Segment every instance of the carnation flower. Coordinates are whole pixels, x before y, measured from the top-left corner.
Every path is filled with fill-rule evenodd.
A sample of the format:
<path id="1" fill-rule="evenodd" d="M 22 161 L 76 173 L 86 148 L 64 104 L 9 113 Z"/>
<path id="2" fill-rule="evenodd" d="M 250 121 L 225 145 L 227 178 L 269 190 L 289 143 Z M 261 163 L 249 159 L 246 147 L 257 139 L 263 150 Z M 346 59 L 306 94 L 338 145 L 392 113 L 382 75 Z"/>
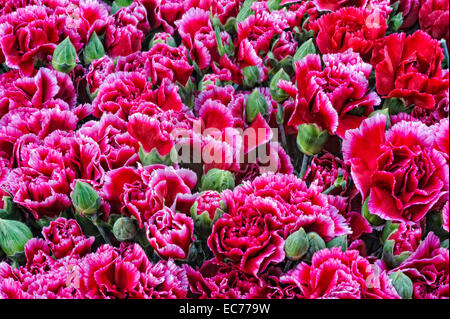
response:
<path id="1" fill-rule="evenodd" d="M 42 232 L 46 241 L 48 242 L 50 248 L 57 259 L 67 256 L 82 256 L 90 252 L 90 248 L 94 241 L 94 237 L 86 238 L 83 234 L 82 229 L 74 219 L 57 218 L 56 220 L 50 222 L 49 226 L 43 228 Z"/>
<path id="2" fill-rule="evenodd" d="M 393 34 L 386 37 L 375 48 L 371 64 L 375 65 L 375 71 L 377 92 L 381 95 L 390 98 L 401 98 L 405 100 L 408 105 L 414 104 L 418 108 L 423 108 L 429 110 L 436 108 L 441 94 L 448 89 L 449 83 L 448 72 L 444 73 L 441 68 L 441 63 L 443 58 L 443 54 L 438 41 L 434 40 L 427 34 L 419 30 L 408 36 L 403 33 Z M 420 47 L 417 43 L 421 43 Z"/>
<path id="3" fill-rule="evenodd" d="M 440 247 L 440 242 L 437 236 L 430 232 L 411 256 L 404 261 L 399 267 L 391 271 L 392 272 L 400 270 L 412 280 L 413 284 L 413 297 L 419 299 L 428 299 L 449 298 L 449 250 L 445 248 Z"/>
<path id="4" fill-rule="evenodd" d="M 419 22 L 421 30 L 425 31 L 429 34 L 435 39 L 439 40 L 441 39 L 445 39 L 447 43 L 447 49 L 449 46 L 449 0 L 425 0 L 420 8 L 419 15 Z"/>
<path id="5" fill-rule="evenodd" d="M 194 224 L 192 218 L 189 217 L 183 214 L 173 212 L 170 208 L 165 207 L 152 215 L 146 223 L 147 237 L 150 244 L 159 256 L 163 258 L 171 258 L 185 260 L 188 258 L 190 246 L 193 241 L 195 241 L 194 235 Z"/>
<path id="6" fill-rule="evenodd" d="M 16 11 L 9 14 L 3 19 L 5 20 L 0 26 L 0 46 L 4 54 L 6 63 L 11 67 L 17 68 L 26 76 L 34 75 L 36 71 L 34 67 L 35 64 L 46 64 L 48 61 L 48 56 L 53 54 L 52 53 L 60 39 L 58 33 L 55 16 L 49 14 L 45 7 L 36 5 L 17 9 Z"/>
<path id="7" fill-rule="evenodd" d="M 331 53 L 344 52 L 350 48 L 361 54 L 365 61 L 369 60 L 376 41 L 384 36 L 387 29 L 386 18 L 385 14 L 376 8 L 372 10 L 361 8 L 348 7 L 336 11 L 323 16 L 316 21 L 317 35 L 316 42 L 320 52 L 324 54 Z"/>
<path id="8" fill-rule="evenodd" d="M 364 63 L 358 54 L 350 50 L 343 53 L 333 54 L 327 54 L 323 56 L 325 67 L 322 71 L 320 55 L 309 55 L 300 61 L 295 63 L 297 89 L 287 82 L 282 80 L 277 85 L 295 97 L 296 105 L 288 124 L 294 126 L 305 124 L 316 123 L 323 129 L 342 138 L 347 130 L 358 127 L 362 120 L 369 115 L 381 101 L 375 92 L 369 92 L 369 76 L 372 68 L 370 64 Z M 354 115 L 354 112 L 359 110 L 362 116 Z"/>
<path id="9" fill-rule="evenodd" d="M 360 256 L 357 250 L 349 250 L 342 252 L 339 246 L 331 249 L 324 249 L 315 253 L 310 266 L 302 261 L 295 269 L 291 270 L 280 278 L 281 283 L 288 286 L 289 293 L 297 298 L 306 299 L 383 299 L 387 298 L 392 299 L 398 299 L 399 297 L 386 273 L 380 271 L 366 259 Z"/>
<path id="10" fill-rule="evenodd" d="M 361 193 L 364 199 L 369 198 L 368 205 L 370 212 L 385 219 L 410 223 L 420 221 L 433 206 L 441 199 L 448 187 L 448 176 L 445 159 L 440 153 L 432 148 L 434 144 L 433 136 L 428 127 L 419 122 L 402 121 L 394 125 L 385 133 L 386 117 L 382 115 L 378 115 L 364 121 L 359 129 L 347 131 L 342 147 L 344 158 L 351 166 L 351 174 L 356 186 Z"/>

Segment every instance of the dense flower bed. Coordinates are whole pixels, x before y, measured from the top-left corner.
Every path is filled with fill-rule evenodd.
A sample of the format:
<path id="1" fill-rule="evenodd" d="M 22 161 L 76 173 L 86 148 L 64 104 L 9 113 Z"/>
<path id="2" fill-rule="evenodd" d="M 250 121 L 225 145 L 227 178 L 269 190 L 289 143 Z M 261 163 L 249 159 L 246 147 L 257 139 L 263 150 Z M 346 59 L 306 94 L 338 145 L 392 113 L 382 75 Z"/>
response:
<path id="1" fill-rule="evenodd" d="M 0 0 L 0 298 L 371 298 L 408 299 L 449 298 L 449 0 L 114 0 Z"/>

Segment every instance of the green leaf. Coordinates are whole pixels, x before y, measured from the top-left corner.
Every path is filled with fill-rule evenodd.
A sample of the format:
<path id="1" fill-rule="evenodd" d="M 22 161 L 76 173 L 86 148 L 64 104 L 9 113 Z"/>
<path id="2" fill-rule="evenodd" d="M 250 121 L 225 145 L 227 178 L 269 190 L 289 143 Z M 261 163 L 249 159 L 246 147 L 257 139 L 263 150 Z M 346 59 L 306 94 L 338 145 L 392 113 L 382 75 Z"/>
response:
<path id="1" fill-rule="evenodd" d="M 413 284 L 410 278 L 401 271 L 396 271 L 398 272 L 390 273 L 389 277 L 398 294 L 404 299 L 410 299 L 412 298 L 413 290 Z"/>
<path id="2" fill-rule="evenodd" d="M 245 113 L 246 115 L 246 119 L 248 123 L 252 123 L 259 113 L 263 117 L 267 115 L 268 111 L 268 107 L 267 102 L 264 96 L 255 88 L 249 96 L 246 103 Z"/>
<path id="3" fill-rule="evenodd" d="M 314 47 L 313 39 L 311 38 L 302 44 L 297 50 L 293 58 L 292 64 L 293 62 L 293 66 L 295 69 L 295 62 L 298 61 L 299 61 L 305 57 L 309 54 L 315 54 L 316 52 L 315 45 Z"/>
<path id="4" fill-rule="evenodd" d="M 251 8 L 252 4 L 257 0 L 245 0 L 243 4 L 242 5 L 241 9 L 236 18 L 236 22 L 241 22 L 244 20 L 253 13 L 253 10 Z"/>
<path id="5" fill-rule="evenodd" d="M 270 12 L 275 11 L 281 8 L 280 4 L 281 2 L 281 0 L 268 0 L 268 8 Z"/>

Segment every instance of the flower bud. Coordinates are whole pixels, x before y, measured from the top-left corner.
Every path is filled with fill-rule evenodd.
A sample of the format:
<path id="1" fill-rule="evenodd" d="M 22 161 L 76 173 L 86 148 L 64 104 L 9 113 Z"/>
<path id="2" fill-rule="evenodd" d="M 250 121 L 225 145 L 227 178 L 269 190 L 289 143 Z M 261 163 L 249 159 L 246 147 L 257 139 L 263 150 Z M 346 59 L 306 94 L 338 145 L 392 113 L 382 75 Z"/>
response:
<path id="1" fill-rule="evenodd" d="M 76 64 L 77 56 L 76 50 L 71 42 L 69 37 L 66 37 L 55 49 L 52 58 L 52 65 L 55 70 L 67 73 L 71 72 L 74 68 Z"/>
<path id="2" fill-rule="evenodd" d="M 341 247 L 341 249 L 343 252 L 347 250 L 347 235 L 342 235 L 337 237 L 336 237 L 326 243 L 326 247 L 328 248 L 337 247 Z"/>
<path id="3" fill-rule="evenodd" d="M 92 186 L 85 182 L 77 181 L 75 185 L 74 189 L 72 193 L 72 201 L 77 213 L 84 215 L 95 215 L 100 207 L 100 198 L 97 192 Z"/>
<path id="4" fill-rule="evenodd" d="M 380 226 L 385 222 L 383 219 L 376 215 L 370 213 L 368 206 L 368 201 L 369 203 L 370 195 L 365 201 L 362 208 L 362 215 L 371 225 L 376 226 Z"/>
<path id="5" fill-rule="evenodd" d="M 175 40 L 172 36 L 164 33 L 164 35 L 162 38 L 161 33 L 156 33 L 153 37 L 149 44 L 149 49 L 150 49 L 155 45 L 159 43 L 167 44 L 169 46 L 173 47 L 177 47 Z"/>
<path id="6" fill-rule="evenodd" d="M 0 247 L 4 252 L 7 255 L 11 257 L 24 251 L 24 247 L 27 241 L 33 237 L 32 233 L 28 226 L 18 221 L 14 220 L 0 219 Z"/>
<path id="7" fill-rule="evenodd" d="M 296 261 L 301 259 L 308 251 L 309 247 L 309 243 L 306 232 L 301 227 L 299 230 L 289 235 L 286 240 L 284 245 L 284 249 L 287 257 L 292 260 Z"/>
<path id="8" fill-rule="evenodd" d="M 384 243 L 392 233 L 398 229 L 400 225 L 399 223 L 393 223 L 393 222 L 388 220 L 385 224 L 380 238 L 382 243 L 384 244 Z"/>
<path id="9" fill-rule="evenodd" d="M 260 83 L 260 74 L 258 69 L 257 66 L 248 66 L 242 69 L 243 79 L 243 83 L 244 87 L 248 88 L 252 88 L 258 83 Z"/>
<path id="10" fill-rule="evenodd" d="M 326 248 L 326 245 L 324 241 L 318 234 L 314 232 L 311 232 L 307 234 L 307 236 L 309 243 L 309 247 L 308 252 L 311 253 L 311 256 L 316 252 L 318 251 Z"/>
<path id="11" fill-rule="evenodd" d="M 84 49 L 83 54 L 85 64 L 89 64 L 94 60 L 102 58 L 105 54 L 104 48 L 101 41 L 100 40 L 95 31 L 94 31 L 89 40 L 88 43 Z"/>
<path id="12" fill-rule="evenodd" d="M 143 147 L 141 146 L 139 150 L 139 156 L 141 163 L 145 166 L 156 164 L 163 164 L 167 166 L 171 166 L 175 164 L 177 161 L 177 155 L 178 155 L 175 147 L 173 147 L 171 151 L 166 155 L 165 156 L 161 156 L 156 148 L 154 148 L 149 152 L 148 153 L 144 151 Z"/>
<path id="13" fill-rule="evenodd" d="M 246 119 L 248 123 L 252 123 L 259 113 L 263 117 L 267 115 L 268 113 L 268 107 L 267 102 L 265 98 L 258 90 L 259 89 L 254 89 L 250 95 L 249 96 L 246 102 L 245 115 L 246 113 Z"/>
<path id="14" fill-rule="evenodd" d="M 224 202 L 221 198 L 219 193 L 215 191 L 206 191 L 201 193 L 197 199 L 191 207 L 190 212 L 192 217 L 194 221 L 194 226 L 198 234 L 204 239 L 208 238 L 211 233 L 213 224 L 223 215 L 226 209 L 226 206 Z"/>
<path id="15" fill-rule="evenodd" d="M 319 126 L 315 124 L 302 124 L 298 126 L 297 144 L 300 151 L 304 154 L 311 156 L 316 154 L 320 152 L 327 141 L 329 136 L 327 130 L 321 130 Z"/>
<path id="16" fill-rule="evenodd" d="M 226 189 L 234 189 L 235 185 L 235 182 L 233 174 L 231 172 L 219 169 L 210 169 L 207 174 L 202 176 L 201 185 L 201 191 L 210 190 L 214 190 L 218 192 L 221 192 Z"/>
<path id="17" fill-rule="evenodd" d="M 395 272 L 390 274 L 389 277 L 391 279 L 392 283 L 398 294 L 398 295 L 402 297 L 402 299 L 410 299 L 412 298 L 413 290 L 413 284 L 410 278 L 401 271 L 397 271 Z"/>
<path id="18" fill-rule="evenodd" d="M 395 115 L 406 111 L 407 110 L 407 106 L 404 100 L 400 98 L 387 98 L 386 100 L 385 98 L 382 108 L 384 109 L 388 109 L 390 115 Z"/>
<path id="19" fill-rule="evenodd" d="M 116 220 L 113 226 L 113 233 L 116 239 L 122 242 L 124 241 L 128 241 L 134 239 L 137 233 L 137 229 L 134 221 L 132 218 L 124 217 L 120 217 L 120 218 Z"/>
<path id="20" fill-rule="evenodd" d="M 11 197 L 9 196 L 3 196 L 3 198 L 0 198 L 0 206 L 4 206 L 0 210 L 0 218 L 15 220 L 19 219 L 19 213 L 15 206 L 13 201 Z"/>
<path id="21" fill-rule="evenodd" d="M 271 97 L 276 101 L 280 103 L 289 98 L 289 95 L 285 91 L 278 87 L 278 82 L 282 79 L 288 81 L 290 80 L 289 75 L 285 72 L 283 68 L 281 68 L 272 78 L 269 86 Z"/>
<path id="22" fill-rule="evenodd" d="M 398 255 L 394 255 L 395 241 L 393 240 L 386 240 L 383 247 L 382 258 L 382 259 L 388 268 L 392 269 L 397 267 L 412 254 L 408 251 L 403 251 L 402 253 Z"/>

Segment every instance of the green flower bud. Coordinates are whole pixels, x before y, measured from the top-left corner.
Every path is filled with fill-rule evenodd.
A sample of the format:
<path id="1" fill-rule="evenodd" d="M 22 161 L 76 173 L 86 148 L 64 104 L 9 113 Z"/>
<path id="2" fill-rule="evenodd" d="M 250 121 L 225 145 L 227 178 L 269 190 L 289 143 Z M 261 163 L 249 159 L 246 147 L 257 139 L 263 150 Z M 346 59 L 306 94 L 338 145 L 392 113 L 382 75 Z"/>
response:
<path id="1" fill-rule="evenodd" d="M 300 151 L 304 154 L 311 156 L 316 154 L 320 152 L 324 146 L 327 141 L 329 136 L 327 130 L 321 130 L 318 125 L 314 124 L 302 124 L 298 126 L 297 144 Z"/>
<path id="2" fill-rule="evenodd" d="M 155 44 L 160 43 L 164 43 L 172 47 L 176 47 L 177 46 L 175 40 L 172 36 L 168 36 L 165 41 L 163 39 L 159 38 L 160 39 L 155 39 L 155 38 L 157 34 L 155 34 L 149 44 L 149 49 L 151 49 Z"/>
<path id="3" fill-rule="evenodd" d="M 10 196 L 3 196 L 3 198 L 0 198 L 3 202 L 3 209 L 0 209 L 0 218 L 15 220 L 21 219 L 18 211 L 15 206 L 14 202 Z"/>
<path id="4" fill-rule="evenodd" d="M 388 268 L 395 268 L 397 267 L 405 260 L 411 255 L 411 252 L 407 251 L 402 252 L 401 254 L 397 255 L 394 256 L 394 252 L 395 241 L 393 240 L 386 240 L 383 247 L 382 258 L 383 262 L 384 261 Z"/>
<path id="5" fill-rule="evenodd" d="M 260 83 L 260 74 L 258 68 L 255 66 L 248 66 L 242 69 L 243 79 L 243 83 L 244 87 L 248 88 L 252 88 L 258 83 Z"/>
<path id="6" fill-rule="evenodd" d="M 134 239 L 137 233 L 137 230 L 136 225 L 133 219 L 132 218 L 124 217 L 119 217 L 115 222 L 113 226 L 113 233 L 116 239 L 122 242 L 124 241 L 128 241 Z"/>
<path id="7" fill-rule="evenodd" d="M 277 86 L 279 81 L 282 79 L 288 81 L 290 80 L 289 75 L 285 72 L 283 68 L 281 68 L 272 78 L 269 85 L 270 93 L 273 99 L 278 102 L 280 103 L 289 98 L 289 96 L 285 91 L 281 89 Z"/>
<path id="8" fill-rule="evenodd" d="M 318 251 L 326 248 L 326 244 L 322 238 L 316 233 L 315 232 L 311 232 L 307 234 L 308 241 L 309 243 L 309 247 L 308 251 L 303 258 L 303 260 L 310 262 L 311 261 L 314 254 Z"/>
<path id="9" fill-rule="evenodd" d="M 92 186 L 85 182 L 77 181 L 74 188 L 72 195 L 72 201 L 77 213 L 84 215 L 92 215 L 96 214 L 101 205 L 99 196 L 95 189 Z"/>
<path id="10" fill-rule="evenodd" d="M 97 35 L 95 31 L 94 31 L 89 40 L 88 43 L 84 49 L 83 54 L 83 56 L 85 64 L 89 64 L 94 60 L 99 59 L 105 55 L 104 47 L 103 47 L 102 43 Z"/>
<path id="11" fill-rule="evenodd" d="M 259 113 L 260 115 L 264 117 L 268 114 L 268 107 L 267 102 L 265 98 L 258 90 L 259 89 L 254 89 L 247 99 L 245 111 L 246 117 L 246 119 L 248 123 L 252 123 Z"/>
<path id="12" fill-rule="evenodd" d="M 387 98 L 386 100 L 385 98 L 382 109 L 388 109 L 390 115 L 396 115 L 400 113 L 408 111 L 407 110 L 407 106 L 404 100 L 400 98 Z"/>
<path id="13" fill-rule="evenodd" d="M 24 247 L 27 241 L 33 237 L 32 233 L 28 226 L 18 221 L 14 220 L 0 219 L 0 247 L 7 255 L 11 257 L 24 251 Z"/>
<path id="14" fill-rule="evenodd" d="M 388 276 L 391 280 L 394 287 L 399 295 L 400 296 L 404 299 L 410 299 L 412 298 L 413 290 L 413 284 L 410 278 L 401 271 L 397 271 L 397 272 L 392 273 Z"/>
<path id="15" fill-rule="evenodd" d="M 303 228 L 300 228 L 299 230 L 289 235 L 285 241 L 284 248 L 287 258 L 294 261 L 299 260 L 308 252 L 309 247 L 309 243 L 307 235 Z"/>
<path id="16" fill-rule="evenodd" d="M 231 172 L 219 169 L 210 169 L 207 174 L 202 176 L 201 185 L 201 191 L 212 190 L 219 192 L 221 192 L 226 189 L 234 189 L 235 185 L 235 182 L 233 174 Z"/>
<path id="17" fill-rule="evenodd" d="M 381 236 L 381 241 L 384 245 L 384 243 L 390 235 L 391 234 L 399 228 L 400 224 L 398 223 L 393 223 L 393 222 L 389 220 L 385 222 Z"/>
<path id="18" fill-rule="evenodd" d="M 318 251 L 326 248 L 326 245 L 324 241 L 318 234 L 314 232 L 311 232 L 307 234 L 307 236 L 309 243 L 309 247 L 308 252 L 312 253 L 312 254 Z"/>
<path id="19" fill-rule="evenodd" d="M 295 62 L 301 60 L 309 54 L 315 54 L 316 52 L 315 45 L 314 47 L 313 39 L 311 38 L 303 43 L 297 50 L 293 58 L 293 61 L 292 61 L 294 69 L 295 69 Z"/>
<path id="20" fill-rule="evenodd" d="M 347 235 L 342 235 L 337 237 L 336 237 L 326 243 L 326 247 L 328 248 L 337 247 L 341 247 L 342 251 L 346 251 L 347 249 Z"/>
<path id="21" fill-rule="evenodd" d="M 55 48 L 52 58 L 52 65 L 54 69 L 62 72 L 67 73 L 71 72 L 74 68 L 76 64 L 77 56 L 76 50 L 68 36 Z"/>
<path id="22" fill-rule="evenodd" d="M 368 202 L 369 202 L 370 197 L 371 196 L 367 197 L 363 205 L 362 210 L 362 215 L 371 225 L 376 226 L 380 226 L 386 221 L 384 220 L 378 216 L 370 213 L 368 206 Z"/>
<path id="23" fill-rule="evenodd" d="M 167 166 L 171 166 L 175 164 L 177 161 L 178 154 L 175 147 L 173 147 L 171 151 L 166 155 L 165 156 L 161 156 L 156 148 L 153 148 L 151 152 L 145 152 L 142 146 L 141 146 L 139 150 L 139 156 L 141 163 L 145 166 L 151 165 L 154 164 L 163 164 Z"/>

